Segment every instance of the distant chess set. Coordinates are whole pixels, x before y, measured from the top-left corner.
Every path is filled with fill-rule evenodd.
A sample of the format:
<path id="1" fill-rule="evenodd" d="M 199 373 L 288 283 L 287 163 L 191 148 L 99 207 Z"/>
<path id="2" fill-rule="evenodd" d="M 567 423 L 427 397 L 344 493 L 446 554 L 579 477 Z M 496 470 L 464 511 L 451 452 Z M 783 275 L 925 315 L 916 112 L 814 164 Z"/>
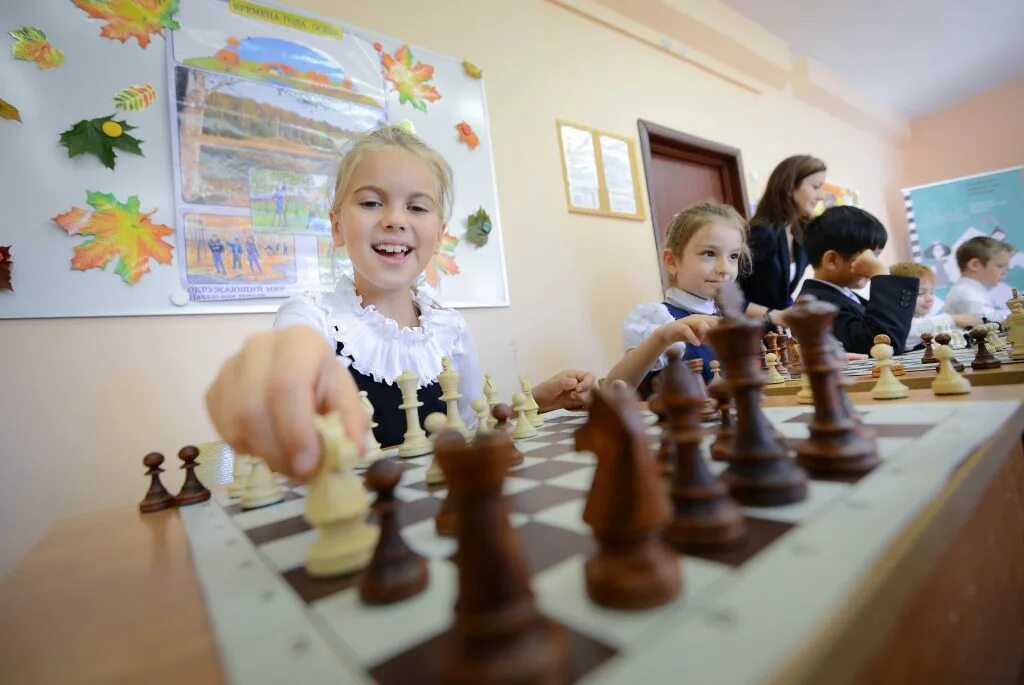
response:
<path id="1" fill-rule="evenodd" d="M 474 406 L 479 424 L 475 437 L 457 415 L 457 375 L 444 363 L 441 384 L 449 414 L 430 415 L 424 429 L 413 419 L 402 445 L 385 449 L 371 445 L 372 461 L 362 461 L 333 416 L 318 422 L 326 454 L 321 472 L 306 486 L 270 473 L 261 461 L 235 458 L 235 481 L 206 502 L 180 510 L 227 675 L 235 683 L 305 682 L 495 682 L 510 667 L 535 679 L 641 682 L 674 672 L 680 662 L 697 682 L 758 682 L 781 666 L 826 626 L 847 592 L 923 508 L 955 469 L 1017 411 L 1016 401 L 852 407 L 842 387 L 842 362 L 829 335 L 831 305 L 804 301 L 790 319 L 794 334 L 804 343 L 798 363 L 776 348 L 764 365 L 800 364 L 815 406 L 760 408 L 761 387 L 771 375 L 759 369 L 760 325 L 732 313 L 710 334 L 722 364 L 708 387 L 690 366 L 673 356 L 647 412 L 623 385 L 601 388 L 586 413 L 537 414 L 526 379 L 511 408 L 497 401 L 493 380 Z M 873 352 L 883 386 L 895 379 L 891 346 L 879 339 Z M 415 418 L 416 382 L 405 382 L 402 408 Z M 938 347 L 936 357 L 949 365 L 951 347 Z M 724 664 L 721 654 L 745 654 Z M 786 614 L 785 631 L 773 619 Z"/>

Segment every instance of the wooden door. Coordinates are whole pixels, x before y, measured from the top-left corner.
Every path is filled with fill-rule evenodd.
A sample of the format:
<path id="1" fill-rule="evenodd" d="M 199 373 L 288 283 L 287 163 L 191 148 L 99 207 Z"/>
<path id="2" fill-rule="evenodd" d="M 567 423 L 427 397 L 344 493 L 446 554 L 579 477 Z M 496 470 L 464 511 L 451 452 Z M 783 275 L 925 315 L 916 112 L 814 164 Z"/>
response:
<path id="1" fill-rule="evenodd" d="M 748 216 L 740 150 L 698 138 L 640 120 L 639 124 L 641 144 L 657 251 L 656 256 L 664 285 L 668 282 L 661 260 L 666 230 L 672 219 L 678 212 L 696 203 L 710 200 L 731 205 L 743 216 Z"/>

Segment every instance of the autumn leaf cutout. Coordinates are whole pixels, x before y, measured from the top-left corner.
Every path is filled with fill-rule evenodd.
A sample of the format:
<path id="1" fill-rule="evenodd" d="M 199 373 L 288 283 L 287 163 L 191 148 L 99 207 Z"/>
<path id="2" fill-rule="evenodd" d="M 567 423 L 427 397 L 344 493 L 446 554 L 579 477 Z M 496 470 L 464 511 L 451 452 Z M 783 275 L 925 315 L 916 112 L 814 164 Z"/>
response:
<path id="1" fill-rule="evenodd" d="M 90 17 L 106 21 L 100 32 L 103 37 L 124 43 L 129 39 L 134 37 L 141 48 L 147 48 L 151 34 L 163 35 L 163 29 L 177 29 L 181 27 L 173 16 L 178 12 L 179 0 L 72 0 L 75 5 L 87 13 Z"/>
<path id="2" fill-rule="evenodd" d="M 151 223 L 149 218 L 156 210 L 140 214 L 140 202 L 137 196 L 130 196 L 126 203 L 120 203 L 113 194 L 86 191 L 89 210 L 74 207 L 69 211 L 52 219 L 70 235 L 85 235 L 93 237 L 74 248 L 71 266 L 74 270 L 103 269 L 112 260 L 117 259 L 115 271 L 127 283 L 133 285 L 150 270 L 150 260 L 167 265 L 171 264 L 173 246 L 163 241 L 163 237 L 173 234 L 174 229 L 165 225 Z"/>
<path id="3" fill-rule="evenodd" d="M 409 103 L 416 109 L 425 112 L 427 108 L 427 102 L 435 102 L 442 97 L 435 87 L 427 84 L 433 78 L 434 67 L 420 62 L 414 63 L 414 56 L 408 45 L 404 45 L 395 52 L 394 56 L 384 52 L 378 42 L 374 46 L 380 51 L 385 77 L 399 94 L 399 104 Z"/>
<path id="4" fill-rule="evenodd" d="M 115 106 L 122 111 L 131 112 L 139 111 L 146 108 L 156 100 L 156 90 L 150 83 L 145 84 L 129 86 L 116 93 L 113 97 Z"/>
<path id="5" fill-rule="evenodd" d="M 13 58 L 35 62 L 39 69 L 47 69 L 59 67 L 64 61 L 63 53 L 48 41 L 44 32 L 38 28 L 23 26 L 9 33 L 16 40 L 12 47 Z"/>
<path id="6" fill-rule="evenodd" d="M 13 265 L 10 254 L 11 246 L 0 246 L 0 291 L 13 291 L 12 282 L 12 267 Z"/>
<path id="7" fill-rule="evenodd" d="M 474 150 L 479 144 L 479 139 L 468 122 L 462 121 L 455 125 L 455 128 L 459 135 L 459 141 L 465 143 L 470 150 Z"/>
<path id="8" fill-rule="evenodd" d="M 14 106 L 2 99 L 0 99 L 0 116 L 4 119 L 11 120 L 22 121 L 19 110 Z"/>
<path id="9" fill-rule="evenodd" d="M 428 264 L 424 274 L 429 285 L 436 288 L 439 284 L 441 274 L 450 276 L 459 274 L 460 270 L 454 256 L 455 249 L 460 240 L 444 230 L 438 245 L 439 249 Z"/>
<path id="10" fill-rule="evenodd" d="M 116 149 L 142 156 L 140 145 L 142 141 L 126 133 L 136 128 L 123 121 L 114 121 L 114 115 L 89 120 L 81 120 L 70 129 L 61 134 L 59 142 L 67 148 L 69 157 L 87 153 L 95 155 L 109 169 L 115 169 Z"/>

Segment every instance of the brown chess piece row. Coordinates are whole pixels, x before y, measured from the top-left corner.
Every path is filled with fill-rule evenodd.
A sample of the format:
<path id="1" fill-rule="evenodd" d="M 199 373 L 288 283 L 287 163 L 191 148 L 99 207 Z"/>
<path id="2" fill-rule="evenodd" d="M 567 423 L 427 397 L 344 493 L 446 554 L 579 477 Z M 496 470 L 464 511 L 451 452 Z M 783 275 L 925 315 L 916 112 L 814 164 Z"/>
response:
<path id="1" fill-rule="evenodd" d="M 150 513 L 177 506 L 184 506 L 208 500 L 211 493 L 201 483 L 195 473 L 199 451 L 195 446 L 187 446 L 178 451 L 178 456 L 183 462 L 181 468 L 186 470 L 186 476 L 180 491 L 177 495 L 172 496 L 162 484 L 159 474 L 165 471 L 160 467 L 164 461 L 164 455 L 155 452 L 147 454 L 142 462 L 147 468 L 146 475 L 151 476 L 151 483 L 145 497 L 139 504 L 139 508 L 142 513 Z"/>

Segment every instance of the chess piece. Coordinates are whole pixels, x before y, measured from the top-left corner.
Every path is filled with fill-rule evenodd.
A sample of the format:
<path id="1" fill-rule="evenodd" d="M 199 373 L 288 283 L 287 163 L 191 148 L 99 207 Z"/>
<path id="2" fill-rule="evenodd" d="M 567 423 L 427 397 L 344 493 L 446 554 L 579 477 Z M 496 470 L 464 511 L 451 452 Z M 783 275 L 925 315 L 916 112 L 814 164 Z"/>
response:
<path id="1" fill-rule="evenodd" d="M 370 507 L 370 497 L 353 470 L 360 458 L 355 444 L 347 437 L 338 412 L 327 415 L 315 417 L 315 423 L 321 440 L 322 454 L 320 469 L 309 485 L 304 517 L 320 534 L 308 548 L 306 558 L 306 574 L 313 578 L 324 578 L 345 575 L 363 569 L 369 562 L 378 543 L 379 527 L 366 523 L 365 519 Z"/>
<path id="2" fill-rule="evenodd" d="M 471 402 L 471 408 L 473 409 L 477 422 L 477 432 L 487 432 L 490 428 L 489 424 L 490 420 L 488 403 L 485 397 L 479 397 Z"/>
<path id="3" fill-rule="evenodd" d="M 747 506 L 777 506 L 803 500 L 807 493 L 807 474 L 792 462 L 790 449 L 775 434 L 760 405 L 761 391 L 765 378 L 759 367 L 759 361 L 764 359 L 761 352 L 760 323 L 744 316 L 741 310 L 742 296 L 737 285 L 728 282 L 719 287 L 717 301 L 723 315 L 718 325 L 708 333 L 709 341 L 718 354 L 736 409 L 737 419 L 729 465 L 721 477 L 734 498 Z"/>
<path id="4" fill-rule="evenodd" d="M 458 548 L 454 561 L 458 570 L 458 585 L 453 625 L 443 639 L 440 651 L 440 681 L 460 685 L 480 685 L 522 683 L 561 683 L 569 680 L 568 648 L 564 631 L 537 610 L 530 585 L 528 565 L 517 536 L 509 521 L 508 506 L 501 492 L 512 445 L 509 436 L 501 431 L 477 435 L 471 445 L 455 442 L 448 446 L 446 433 L 442 435 L 438 455 L 449 478 L 450 496 L 458 523 L 456 533 Z"/>
<path id="5" fill-rule="evenodd" d="M 785 379 L 777 370 L 778 358 L 775 353 L 770 352 L 765 355 L 765 361 L 768 367 L 768 376 L 766 384 L 780 384 L 785 383 Z"/>
<path id="6" fill-rule="evenodd" d="M 702 389 L 703 381 L 688 370 L 687 366 L 680 362 L 678 350 L 670 350 L 667 366 L 661 375 L 665 378 L 662 393 L 662 401 L 668 417 L 667 433 L 672 444 L 675 463 L 670 493 L 675 514 L 665 530 L 664 538 L 670 544 L 687 552 L 726 549 L 746 533 L 745 520 L 736 502 L 729 497 L 725 486 L 710 473 L 701 453 L 702 432 L 699 413 L 704 401 Z"/>
<path id="7" fill-rule="evenodd" d="M 938 374 L 931 384 L 933 392 L 937 395 L 951 395 L 968 394 L 971 390 L 971 385 L 969 381 L 955 370 L 950 361 L 955 358 L 952 349 L 943 343 L 938 346 L 935 354 L 939 362 Z"/>
<path id="8" fill-rule="evenodd" d="M 509 422 L 513 414 L 511 407 L 504 403 L 497 403 L 490 409 L 494 424 L 494 432 L 508 434 L 510 430 Z M 509 468 L 517 466 L 523 463 L 525 459 L 523 453 L 516 448 L 513 442 L 513 448 L 509 451 L 510 459 Z"/>
<path id="9" fill-rule="evenodd" d="M 528 419 L 527 413 L 527 401 L 526 396 L 522 393 L 515 393 L 513 396 L 513 409 L 516 413 L 516 420 L 515 427 L 512 433 L 512 437 L 517 440 L 527 439 L 537 436 L 538 432 Z"/>
<path id="10" fill-rule="evenodd" d="M 922 333 L 920 337 L 924 345 L 924 352 L 921 359 L 921 364 L 926 365 L 933 364 L 937 361 L 934 355 L 932 347 L 933 333 L 927 331 L 926 333 Z"/>
<path id="11" fill-rule="evenodd" d="M 776 331 L 778 335 L 777 349 L 776 353 L 778 357 L 780 374 L 784 375 L 789 373 L 790 360 L 789 345 L 790 337 L 782 326 L 777 326 Z"/>
<path id="12" fill-rule="evenodd" d="M 999 334 L 1000 330 L 1000 325 L 997 323 L 989 323 L 984 326 L 989 332 L 986 342 L 990 351 L 994 352 L 1001 351 L 1005 346 L 1004 342 Z"/>
<path id="13" fill-rule="evenodd" d="M 374 430 L 378 425 L 374 420 L 375 409 L 369 399 L 367 391 L 359 391 L 360 402 L 366 411 L 369 417 L 369 425 L 366 437 L 363 458 L 364 463 L 372 463 L 382 457 L 381 446 L 379 442 L 375 437 Z"/>
<path id="14" fill-rule="evenodd" d="M 460 432 L 467 440 L 470 436 L 468 429 L 459 411 L 458 400 L 462 398 L 462 394 L 458 392 L 460 374 L 453 369 L 451 359 L 446 356 L 441 359 L 442 370 L 438 377 L 438 382 L 442 389 L 441 401 L 446 404 L 447 427 Z"/>
<path id="15" fill-rule="evenodd" d="M 239 499 L 244 491 L 247 479 L 252 467 L 252 461 L 247 455 L 243 454 L 235 453 L 233 461 L 232 480 L 228 487 L 228 494 L 230 499 Z"/>
<path id="16" fill-rule="evenodd" d="M 728 461 L 732 450 L 732 441 L 734 437 L 735 425 L 732 409 L 732 401 L 728 385 L 722 382 L 711 384 L 708 389 L 710 395 L 716 401 L 718 410 L 720 414 L 720 425 L 715 439 L 710 448 L 711 458 L 717 461 Z"/>
<path id="17" fill-rule="evenodd" d="M 948 345 L 952 350 L 952 346 L 948 344 L 951 342 L 951 334 L 943 332 L 936 335 L 934 339 L 935 345 Z M 962 373 L 965 369 L 964 364 L 958 360 L 955 355 L 951 357 L 950 362 L 955 371 Z"/>
<path id="18" fill-rule="evenodd" d="M 809 405 L 814 403 L 814 400 L 812 386 L 808 374 L 805 373 L 800 376 L 800 389 L 797 394 L 796 397 L 798 403 Z"/>
<path id="19" fill-rule="evenodd" d="M 433 412 L 427 416 L 424 422 L 425 427 L 432 441 L 436 441 L 436 437 L 444 430 L 449 427 L 446 415 L 440 412 Z M 439 485 L 445 482 L 445 475 L 435 454 L 430 464 L 425 475 L 425 479 L 428 485 Z M 432 453 L 434 449 L 432 446 Z"/>
<path id="20" fill-rule="evenodd" d="M 873 432 L 861 425 L 841 383 L 842 365 L 834 339 L 830 332 L 838 310 L 836 306 L 807 295 L 801 295 L 786 316 L 787 322 L 799 342 L 804 366 L 801 383 L 807 382 L 812 389 L 814 414 L 809 424 L 809 438 L 798 442 L 795 447 L 799 464 L 814 473 L 855 475 L 866 473 L 878 465 L 879 459 Z"/>
<path id="21" fill-rule="evenodd" d="M 879 375 L 878 380 L 871 392 L 872 398 L 880 400 L 899 399 L 909 397 L 909 389 L 895 377 L 892 371 L 893 362 L 892 358 L 894 351 L 890 343 L 889 337 L 885 335 L 876 335 L 873 340 L 874 344 L 869 352 L 871 357 L 876 360 L 876 365 L 879 369 Z M 930 348 L 932 334 L 922 334 L 929 337 L 928 344 Z"/>
<path id="22" fill-rule="evenodd" d="M 720 362 L 717 360 L 712 360 L 709 365 L 712 372 L 712 382 L 708 385 L 710 390 L 710 385 L 719 382 L 723 382 L 720 373 Z"/>
<path id="23" fill-rule="evenodd" d="M 139 508 L 142 513 L 150 513 L 175 506 L 174 497 L 164 487 L 158 475 L 164 471 L 161 467 L 165 457 L 159 453 L 154 452 L 146 455 L 143 460 L 143 464 L 147 467 L 146 475 L 151 477 L 150 486 L 144 498 L 139 504 Z"/>
<path id="24" fill-rule="evenodd" d="M 986 344 L 986 338 L 990 332 L 983 327 L 974 327 L 971 331 L 971 337 L 975 342 L 977 346 L 977 351 L 974 359 L 971 364 L 971 368 L 975 370 L 980 370 L 998 368 L 1002 365 L 1001 361 L 991 354 Z"/>
<path id="25" fill-rule="evenodd" d="M 534 428 L 544 425 L 544 419 L 539 413 L 539 406 L 533 396 L 532 389 L 532 385 L 528 376 L 524 375 L 520 377 L 522 392 L 525 397 L 525 408 L 527 419 Z"/>
<path id="26" fill-rule="evenodd" d="M 435 529 L 438 536 L 445 537 L 453 537 L 456 533 L 456 511 L 451 494 L 451 489 L 449 488 L 435 517 Z M 435 460 L 440 471 L 440 464 L 446 462 L 442 454 L 446 451 L 458 451 L 466 446 L 466 442 L 457 431 L 442 429 L 435 439 Z"/>
<path id="27" fill-rule="evenodd" d="M 252 457 L 252 466 L 241 496 L 241 508 L 248 510 L 263 507 L 282 501 L 284 496 L 283 488 L 277 481 L 264 460 Z"/>
<path id="28" fill-rule="evenodd" d="M 597 464 L 582 518 L 593 530 L 599 550 L 584 563 L 587 594 L 595 603 L 609 608 L 635 610 L 655 607 L 668 603 L 678 595 L 682 584 L 679 559 L 660 539 L 660 533 L 670 519 L 671 507 L 655 461 L 650 452 L 646 429 L 633 392 L 611 389 L 594 392 L 587 423 L 575 432 L 575 444 L 578 451 L 588 450 L 596 454 Z"/>
<path id="29" fill-rule="evenodd" d="M 402 403 L 399 408 L 404 410 L 406 414 L 407 429 L 403 437 L 403 442 L 399 447 L 399 457 L 413 457 L 429 454 L 432 448 L 420 424 L 418 408 L 424 405 L 418 400 L 417 391 L 419 380 L 413 372 L 406 370 L 395 380 L 401 391 Z"/>
<path id="30" fill-rule="evenodd" d="M 209 500 L 211 492 L 202 485 L 195 472 L 199 451 L 196 447 L 189 445 L 179 450 L 178 457 L 183 463 L 181 467 L 186 473 L 184 481 L 180 491 L 174 498 L 175 506 L 184 506 Z"/>
<path id="31" fill-rule="evenodd" d="M 428 566 L 426 560 L 409 548 L 402 537 L 397 512 L 400 502 L 393 493 L 400 481 L 403 470 L 402 465 L 393 459 L 382 459 L 371 465 L 365 475 L 366 485 L 378 495 L 373 507 L 379 522 L 379 536 L 373 555 L 359 583 L 360 598 L 365 604 L 382 605 L 395 603 L 419 594 L 428 584 Z"/>
<path id="32" fill-rule="evenodd" d="M 490 414 L 494 406 L 499 403 L 495 382 L 490 374 L 485 374 L 483 388 Z M 497 421 L 493 417 L 489 419 L 488 427 L 493 429 Z"/>
<path id="33" fill-rule="evenodd" d="M 1011 314 L 1007 320 L 1007 325 L 1009 329 L 1008 342 L 1010 346 L 1008 353 L 1011 359 L 1019 359 L 1024 358 L 1024 299 L 1019 299 L 1016 294 L 1016 289 L 1014 289 L 1015 296 L 1012 302 Z"/>
<path id="34" fill-rule="evenodd" d="M 704 381 L 703 371 L 704 369 L 704 360 L 700 358 L 693 358 L 685 361 L 691 371 L 695 374 L 700 381 L 699 387 L 704 399 L 700 412 L 701 421 L 705 423 L 717 421 L 719 418 L 717 409 L 714 403 L 708 395 Z"/>
<path id="35" fill-rule="evenodd" d="M 650 395 L 647 400 L 648 408 L 657 418 L 657 426 L 661 429 L 661 433 L 657 458 L 657 462 L 661 476 L 668 476 L 672 473 L 674 461 L 673 445 L 667 429 L 667 414 L 659 391 Z"/>

